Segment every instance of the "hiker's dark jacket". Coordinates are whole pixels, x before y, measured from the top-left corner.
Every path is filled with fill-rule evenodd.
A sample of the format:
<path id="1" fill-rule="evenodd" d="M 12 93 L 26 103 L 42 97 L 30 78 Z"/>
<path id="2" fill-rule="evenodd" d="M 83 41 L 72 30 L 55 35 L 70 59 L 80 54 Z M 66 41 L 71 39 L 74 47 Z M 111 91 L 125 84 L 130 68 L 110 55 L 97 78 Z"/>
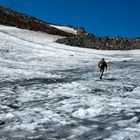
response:
<path id="1" fill-rule="evenodd" d="M 101 69 L 104 69 L 106 67 L 107 70 L 107 63 L 103 60 L 102 60 L 98 63 L 98 67 Z"/>

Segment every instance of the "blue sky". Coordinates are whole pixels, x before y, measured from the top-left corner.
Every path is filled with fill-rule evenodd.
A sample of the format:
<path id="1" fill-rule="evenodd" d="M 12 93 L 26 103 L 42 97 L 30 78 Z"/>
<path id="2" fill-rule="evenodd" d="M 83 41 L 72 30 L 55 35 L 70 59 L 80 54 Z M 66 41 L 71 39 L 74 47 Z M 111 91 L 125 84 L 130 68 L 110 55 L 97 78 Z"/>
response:
<path id="1" fill-rule="evenodd" d="M 0 0 L 0 5 L 3 6 L 7 7 L 22 13 L 28 14 L 45 21 L 49 23 L 63 24 L 67 24 L 79 27 L 83 27 L 88 31 L 98 36 L 111 36 L 132 37 L 140 37 L 140 0 Z"/>

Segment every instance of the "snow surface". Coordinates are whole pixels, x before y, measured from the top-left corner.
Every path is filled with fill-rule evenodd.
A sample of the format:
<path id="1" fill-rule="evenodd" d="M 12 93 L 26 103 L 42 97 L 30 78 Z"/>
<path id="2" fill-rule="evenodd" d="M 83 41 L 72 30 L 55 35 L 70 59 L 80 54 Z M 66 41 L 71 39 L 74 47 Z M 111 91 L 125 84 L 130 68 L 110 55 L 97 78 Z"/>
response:
<path id="1" fill-rule="evenodd" d="M 7 140 L 26 140 L 24 139 L 31 140 L 39 139 L 46 140 L 97 140 L 101 139 L 108 140 L 140 140 L 140 59 L 140 50 L 124 51 L 101 51 L 67 46 L 53 42 L 61 36 L 55 36 L 37 32 L 8 27 L 0 25 L 0 139 Z M 108 68 L 102 81 L 98 79 L 99 73 L 97 66 L 98 61 L 104 57 L 108 63 Z"/>
<path id="2" fill-rule="evenodd" d="M 49 25 L 51 26 L 58 29 L 66 32 L 71 33 L 76 35 L 77 34 L 77 30 L 73 29 L 74 28 L 64 26 L 54 25 Z"/>

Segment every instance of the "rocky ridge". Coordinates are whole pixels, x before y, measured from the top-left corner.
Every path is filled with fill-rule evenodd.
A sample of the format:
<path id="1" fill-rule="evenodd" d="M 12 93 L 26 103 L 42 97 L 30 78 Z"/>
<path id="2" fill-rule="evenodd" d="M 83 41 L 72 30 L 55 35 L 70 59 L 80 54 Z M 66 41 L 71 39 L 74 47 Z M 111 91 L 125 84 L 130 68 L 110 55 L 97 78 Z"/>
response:
<path id="1" fill-rule="evenodd" d="M 34 17 L 19 13 L 7 8 L 0 6 L 0 24 L 4 25 L 9 26 L 17 27 L 18 28 L 31 30 L 44 32 L 50 34 L 54 35 L 58 35 L 67 37 L 74 36 L 73 34 L 66 32 L 63 31 L 56 28 L 52 27 L 47 23 L 43 21 L 39 20 L 35 18 Z"/>
<path id="2" fill-rule="evenodd" d="M 65 44 L 71 46 L 76 46 L 85 48 L 89 48 L 101 50 L 127 50 L 136 49 L 140 49 L 140 38 L 133 38 L 133 39 L 117 37 L 100 37 L 89 35 L 79 35 L 81 36 L 69 37 L 63 39 L 59 39 L 55 42 L 62 44 Z"/>
<path id="3" fill-rule="evenodd" d="M 69 25 L 63 25 L 53 24 L 56 25 L 64 27 L 68 27 L 72 28 L 77 31 L 77 34 L 76 35 L 68 32 L 66 32 L 57 28 L 50 26 L 51 24 L 45 22 L 37 19 L 31 16 L 26 15 L 24 14 L 18 13 L 14 11 L 4 7 L 0 6 L 0 24 L 8 26 L 12 26 L 17 27 L 22 29 L 26 29 L 31 30 L 44 32 L 49 34 L 63 36 L 67 38 L 58 39 L 56 42 L 61 44 L 65 44 L 71 46 L 76 46 L 85 48 L 89 48 L 105 50 L 123 50 L 140 49 L 140 38 L 135 38 L 131 39 L 127 38 L 115 37 L 107 36 L 109 37 L 98 37 L 93 35 L 89 33 L 83 28 L 74 27 Z"/>

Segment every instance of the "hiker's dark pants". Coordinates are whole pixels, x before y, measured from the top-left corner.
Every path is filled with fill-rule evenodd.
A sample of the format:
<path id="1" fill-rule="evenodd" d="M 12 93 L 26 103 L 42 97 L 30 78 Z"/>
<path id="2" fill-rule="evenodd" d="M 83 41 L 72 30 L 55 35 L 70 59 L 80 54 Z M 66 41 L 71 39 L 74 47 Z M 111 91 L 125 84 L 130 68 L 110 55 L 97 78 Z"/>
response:
<path id="1" fill-rule="evenodd" d="M 100 78 L 101 80 L 104 72 L 104 69 L 100 69 Z"/>

